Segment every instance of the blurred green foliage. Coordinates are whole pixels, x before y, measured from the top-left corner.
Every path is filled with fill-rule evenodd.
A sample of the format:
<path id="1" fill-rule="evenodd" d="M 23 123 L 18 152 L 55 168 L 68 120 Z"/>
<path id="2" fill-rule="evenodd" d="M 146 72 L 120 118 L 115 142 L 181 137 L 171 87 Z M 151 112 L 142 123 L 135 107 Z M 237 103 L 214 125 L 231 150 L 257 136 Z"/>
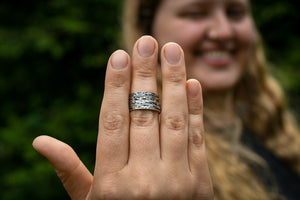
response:
<path id="1" fill-rule="evenodd" d="M 102 97 L 106 63 L 111 53 L 119 47 L 121 25 L 120 24 L 122 0 L 45 0 L 41 1 L 35 0 L 22 1 L 18 0 L 1 0 L 0 5 L 0 131 L 0 200 L 29 199 L 69 199 L 50 164 L 44 158 L 34 151 L 31 145 L 33 139 L 38 135 L 47 134 L 64 141 L 72 146 L 89 169 L 93 171 L 97 133 L 98 116 Z M 281 80 L 285 89 L 291 96 L 290 100 L 292 107 L 299 111 L 300 87 L 300 40 L 298 28 L 300 22 L 296 0 L 261 0 L 253 2 L 253 11 L 257 25 L 264 38 L 268 56 L 273 66 L 275 75 Z"/>
<path id="2" fill-rule="evenodd" d="M 271 67 L 271 71 L 280 82 L 288 95 L 287 99 L 293 112 L 297 117 L 299 122 L 300 116 L 300 50 L 300 22 L 299 5 L 296 0 L 253 0 L 252 9 L 256 24 L 263 38 L 265 45 L 268 60 Z"/>
<path id="3" fill-rule="evenodd" d="M 0 200 L 25 199 L 68 199 L 67 195 L 49 163 L 34 151 L 31 145 L 33 139 L 38 135 L 47 134 L 63 140 L 71 145 L 91 171 L 93 171 L 98 118 L 103 90 L 103 84 L 107 59 L 119 42 L 121 5 L 119 0 L 45 0 L 41 1 L 33 0 L 24 1 L 16 0 L 1 0 L 0 5 L 0 101 L 1 108 L 0 117 Z"/>

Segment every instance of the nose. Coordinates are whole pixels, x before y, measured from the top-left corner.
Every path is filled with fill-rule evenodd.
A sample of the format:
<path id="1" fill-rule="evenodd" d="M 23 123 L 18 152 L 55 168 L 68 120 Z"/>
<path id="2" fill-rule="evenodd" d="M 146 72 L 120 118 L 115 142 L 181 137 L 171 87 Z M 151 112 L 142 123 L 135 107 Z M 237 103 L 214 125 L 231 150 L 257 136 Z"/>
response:
<path id="1" fill-rule="evenodd" d="M 208 32 L 208 36 L 209 38 L 214 40 L 218 40 L 222 41 L 231 39 L 233 35 L 233 28 L 231 23 L 229 19 L 227 18 L 226 13 L 223 12 L 225 11 L 216 11 L 213 15 L 211 19 L 211 21 Z"/>

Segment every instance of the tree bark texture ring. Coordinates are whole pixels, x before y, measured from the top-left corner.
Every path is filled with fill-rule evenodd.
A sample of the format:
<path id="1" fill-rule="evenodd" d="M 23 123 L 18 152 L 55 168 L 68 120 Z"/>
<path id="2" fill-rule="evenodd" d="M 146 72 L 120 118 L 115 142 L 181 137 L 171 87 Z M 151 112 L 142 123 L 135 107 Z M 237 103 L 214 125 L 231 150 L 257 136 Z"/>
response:
<path id="1" fill-rule="evenodd" d="M 161 110 L 159 101 L 159 97 L 157 94 L 150 92 L 134 92 L 129 95 L 129 109 L 130 111 L 137 110 L 149 110 L 156 111 L 160 113 Z"/>

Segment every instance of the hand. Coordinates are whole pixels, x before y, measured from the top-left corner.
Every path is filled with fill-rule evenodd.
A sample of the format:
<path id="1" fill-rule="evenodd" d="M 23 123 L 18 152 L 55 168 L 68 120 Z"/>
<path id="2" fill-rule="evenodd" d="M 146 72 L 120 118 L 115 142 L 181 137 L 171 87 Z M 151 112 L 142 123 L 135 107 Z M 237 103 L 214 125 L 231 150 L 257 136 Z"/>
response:
<path id="1" fill-rule="evenodd" d="M 126 52 L 119 50 L 112 54 L 108 62 L 105 84 L 105 89 L 99 121 L 99 132 L 97 146 L 95 171 L 93 177 L 79 159 L 71 147 L 53 138 L 46 136 L 40 136 L 34 140 L 33 145 L 40 153 L 47 157 L 54 167 L 65 188 L 73 200 L 86 199 L 96 200 L 103 199 L 213 199 L 213 190 L 206 157 L 204 140 L 202 92 L 199 82 L 195 80 L 186 80 L 186 75 L 183 52 L 179 45 L 172 43 L 165 44 L 161 50 L 162 96 L 162 108 L 160 116 L 158 112 L 146 110 L 136 110 L 129 112 L 128 103 L 129 92 L 144 91 L 157 93 L 157 86 L 156 73 L 158 54 L 158 44 L 151 36 L 144 36 L 136 42 L 131 60 Z"/>

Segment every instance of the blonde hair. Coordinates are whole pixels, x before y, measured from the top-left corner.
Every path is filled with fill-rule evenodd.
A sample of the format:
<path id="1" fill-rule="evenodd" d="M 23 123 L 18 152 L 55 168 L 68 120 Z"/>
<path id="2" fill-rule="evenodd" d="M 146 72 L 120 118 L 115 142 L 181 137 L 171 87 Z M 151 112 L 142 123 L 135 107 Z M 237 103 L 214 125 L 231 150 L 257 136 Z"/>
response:
<path id="1" fill-rule="evenodd" d="M 300 140 L 299 133 L 294 118 L 289 114 L 285 105 L 284 96 L 281 88 L 277 82 L 267 71 L 267 66 L 261 41 L 258 36 L 252 56 L 247 64 L 246 71 L 235 89 L 235 104 L 237 109 L 241 111 L 240 115 L 243 125 L 259 136 L 270 150 L 284 161 L 300 175 Z M 214 185 L 215 199 L 233 199 L 246 200 L 281 199 L 280 195 L 269 193 L 246 163 L 238 154 L 242 152 L 252 160 L 260 162 L 260 157 L 247 152 L 241 144 L 237 144 L 236 148 L 232 147 L 232 143 L 215 134 L 206 134 L 206 145 L 210 169 Z M 127 50 L 131 50 L 132 46 L 139 37 L 145 34 L 151 34 L 151 28 L 156 10 L 162 0 L 125 0 L 123 22 L 123 37 L 124 46 Z"/>

